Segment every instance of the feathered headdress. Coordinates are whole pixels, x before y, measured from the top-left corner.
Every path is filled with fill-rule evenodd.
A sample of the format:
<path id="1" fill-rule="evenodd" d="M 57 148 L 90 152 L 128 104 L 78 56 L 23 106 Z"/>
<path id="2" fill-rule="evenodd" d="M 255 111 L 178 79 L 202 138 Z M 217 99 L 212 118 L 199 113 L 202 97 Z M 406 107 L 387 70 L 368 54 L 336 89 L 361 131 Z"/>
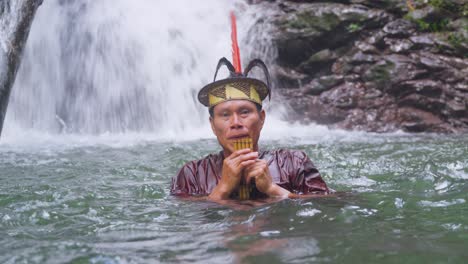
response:
<path id="1" fill-rule="evenodd" d="M 231 12 L 231 31 L 233 64 L 224 57 L 219 60 L 214 76 L 214 81 L 201 89 L 198 95 L 199 102 L 208 107 L 213 107 L 218 104 L 230 100 L 248 100 L 261 105 L 263 100 L 267 97 L 271 98 L 270 81 L 270 76 L 267 68 L 264 62 L 259 59 L 255 59 L 249 62 L 244 72 L 242 72 L 239 47 L 237 41 L 237 35 L 236 18 L 233 12 Z M 249 72 L 255 67 L 258 67 L 262 69 L 266 77 L 267 84 L 258 79 L 248 77 Z M 230 72 L 230 76 L 228 78 L 216 81 L 218 71 L 223 65 L 227 67 Z"/>

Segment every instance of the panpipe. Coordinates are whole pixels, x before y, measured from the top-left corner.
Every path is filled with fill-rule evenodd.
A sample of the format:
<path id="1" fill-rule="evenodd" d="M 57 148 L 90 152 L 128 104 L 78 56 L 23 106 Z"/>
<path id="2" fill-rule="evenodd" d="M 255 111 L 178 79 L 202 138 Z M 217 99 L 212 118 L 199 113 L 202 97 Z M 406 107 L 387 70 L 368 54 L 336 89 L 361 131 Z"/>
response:
<path id="1" fill-rule="evenodd" d="M 253 189 L 253 185 L 251 184 L 247 184 L 242 176 L 241 182 L 239 186 L 239 199 L 242 200 L 246 200 L 250 199 L 250 193 Z M 244 137 L 246 138 L 241 138 L 234 141 L 234 149 L 235 151 L 248 148 L 249 149 L 253 151 L 253 142 L 252 138 L 248 137 Z"/>

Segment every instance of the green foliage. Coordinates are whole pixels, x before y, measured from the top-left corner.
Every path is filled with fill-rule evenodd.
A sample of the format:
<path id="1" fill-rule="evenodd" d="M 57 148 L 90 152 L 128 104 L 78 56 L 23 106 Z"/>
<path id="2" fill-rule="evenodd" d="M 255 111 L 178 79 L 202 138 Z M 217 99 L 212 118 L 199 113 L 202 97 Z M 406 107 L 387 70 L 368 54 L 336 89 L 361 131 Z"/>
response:
<path id="1" fill-rule="evenodd" d="M 360 31 L 362 28 L 362 26 L 356 23 L 350 23 L 352 24 L 348 25 L 347 29 L 349 32 L 353 32 Z"/>
<path id="2" fill-rule="evenodd" d="M 379 87 L 383 87 L 387 86 L 390 82 L 393 70 L 395 69 L 395 65 L 394 63 L 389 61 L 385 61 L 384 63 L 380 63 L 376 64 L 369 69 L 364 75 L 364 80 L 376 83 Z"/>
<path id="3" fill-rule="evenodd" d="M 430 5 L 441 10 L 449 11 L 449 12 L 453 13 L 457 13 L 460 11 L 460 7 L 452 1 L 448 0 L 431 0 L 429 1 L 429 5 Z"/>
<path id="4" fill-rule="evenodd" d="M 457 4 L 455 1 L 451 0 L 417 0 L 415 1 L 419 3 L 418 6 L 422 6 L 429 5 L 434 7 L 437 9 L 445 11 L 451 14 L 451 15 L 460 16 L 464 16 L 464 17 L 468 16 L 468 2 L 461 4 Z"/>
<path id="5" fill-rule="evenodd" d="M 329 31 L 336 27 L 340 23 L 340 19 L 335 14 L 329 13 L 323 14 L 319 16 L 307 12 L 303 12 L 297 14 L 295 19 L 286 22 L 286 27 L 289 27 L 297 29 L 315 29 L 321 31 Z"/>
<path id="6" fill-rule="evenodd" d="M 450 30 L 448 26 L 451 21 L 468 14 L 468 3 L 464 4 L 458 4 L 451 0 L 417 0 L 418 4 L 418 9 L 423 8 L 427 6 L 431 6 L 438 11 L 436 16 L 430 16 L 426 18 L 414 18 L 411 12 L 406 15 L 405 18 L 414 22 L 418 25 L 419 30 L 429 32 L 441 32 Z"/>
<path id="7" fill-rule="evenodd" d="M 464 43 L 468 42 L 468 38 L 467 40 L 462 34 L 459 34 L 455 32 L 452 32 L 448 34 L 447 39 L 452 46 L 456 48 L 461 47 L 461 44 Z"/>
<path id="8" fill-rule="evenodd" d="M 452 1 L 454 0 L 416 0 L 415 3 L 417 3 L 417 6 L 422 6 L 429 5 L 434 7 L 438 9 L 454 12 L 457 12 L 459 7 L 458 6 L 457 4 Z"/>
<path id="9" fill-rule="evenodd" d="M 414 23 L 415 21 L 419 28 L 419 29 L 423 31 L 436 32 L 446 31 L 448 29 L 448 25 L 450 21 L 450 20 L 446 18 L 435 21 L 431 22 L 426 22 L 425 20 L 421 19 L 413 19 Z"/>

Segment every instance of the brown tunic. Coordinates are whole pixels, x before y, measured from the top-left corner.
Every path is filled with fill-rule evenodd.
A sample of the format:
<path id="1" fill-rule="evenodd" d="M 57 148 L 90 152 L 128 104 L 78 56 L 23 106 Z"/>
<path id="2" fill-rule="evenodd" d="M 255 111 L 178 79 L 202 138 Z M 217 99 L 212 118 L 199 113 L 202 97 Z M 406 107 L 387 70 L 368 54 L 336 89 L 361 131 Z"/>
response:
<path id="1" fill-rule="evenodd" d="M 305 152 L 292 150 L 279 149 L 271 151 L 259 151 L 259 158 L 267 161 L 271 177 L 273 182 L 293 193 L 300 194 L 325 194 L 329 193 L 329 189 L 319 173 Z M 200 160 L 192 161 L 184 165 L 172 180 L 171 191 L 171 195 L 186 196 L 194 195 L 199 196 L 209 195 L 218 183 L 221 177 L 223 161 L 224 157 L 222 152 L 215 154 L 211 154 Z M 266 196 L 254 188 L 251 194 L 252 198 L 261 198 Z M 238 194 L 234 193 L 232 199 Z"/>

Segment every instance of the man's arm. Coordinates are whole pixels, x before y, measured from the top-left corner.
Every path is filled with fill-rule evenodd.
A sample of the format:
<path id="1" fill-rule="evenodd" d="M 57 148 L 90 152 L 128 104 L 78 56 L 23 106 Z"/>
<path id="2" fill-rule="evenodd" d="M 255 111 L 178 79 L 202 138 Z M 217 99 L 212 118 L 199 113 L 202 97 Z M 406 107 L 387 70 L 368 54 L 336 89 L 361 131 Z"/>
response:
<path id="1" fill-rule="evenodd" d="M 321 196 L 329 194 L 330 192 L 326 184 L 317 168 L 314 165 L 306 153 L 302 151 L 295 151 L 292 156 L 289 162 L 292 163 L 288 166 L 293 170 L 290 173 L 290 180 L 291 184 L 292 192 L 297 194 L 293 197 L 307 195 L 311 197 Z"/>
<path id="2" fill-rule="evenodd" d="M 197 169 L 197 161 L 190 161 L 184 165 L 172 179 L 170 194 L 175 196 L 186 197 L 196 195 L 204 195 L 203 190 L 199 187 L 196 179 Z"/>
<path id="3" fill-rule="evenodd" d="M 269 167 L 267 162 L 263 160 L 257 160 L 256 163 L 251 165 L 246 168 L 246 181 L 249 182 L 254 178 L 256 186 L 259 191 L 271 197 L 289 198 L 293 199 L 323 197 L 329 194 L 329 190 L 318 171 L 305 152 L 299 151 L 292 151 L 287 153 L 285 158 L 283 159 L 289 170 L 288 172 L 291 190 L 289 190 L 272 182 L 272 178 L 269 171 Z"/>

